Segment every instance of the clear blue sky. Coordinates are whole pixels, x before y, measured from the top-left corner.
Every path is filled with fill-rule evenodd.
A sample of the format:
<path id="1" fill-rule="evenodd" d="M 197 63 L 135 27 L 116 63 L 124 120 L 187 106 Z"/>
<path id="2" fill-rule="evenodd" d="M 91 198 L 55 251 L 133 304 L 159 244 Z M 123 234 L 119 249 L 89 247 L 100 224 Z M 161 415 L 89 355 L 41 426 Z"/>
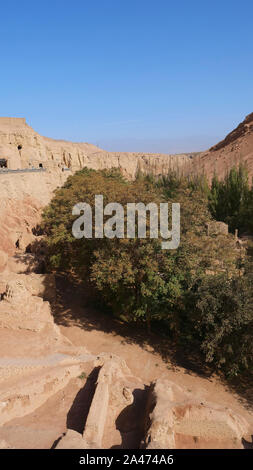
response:
<path id="1" fill-rule="evenodd" d="M 0 115 L 26 117 L 28 123 L 43 136 L 95 143 L 110 150 L 173 152 L 200 150 L 209 147 L 231 130 L 249 113 L 253 111 L 253 0 L 181 0 L 78 0 L 66 1 L 62 0 L 14 1 L 1 2 L 0 17 L 0 67 Z"/>

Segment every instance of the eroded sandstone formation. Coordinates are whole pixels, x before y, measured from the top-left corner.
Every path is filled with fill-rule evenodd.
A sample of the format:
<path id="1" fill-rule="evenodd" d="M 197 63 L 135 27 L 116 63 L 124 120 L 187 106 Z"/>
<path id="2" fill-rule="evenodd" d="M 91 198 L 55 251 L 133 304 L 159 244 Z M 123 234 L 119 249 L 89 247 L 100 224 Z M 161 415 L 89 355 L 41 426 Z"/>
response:
<path id="1" fill-rule="evenodd" d="M 180 174 L 205 174 L 210 181 L 215 172 L 219 178 L 224 177 L 231 167 L 241 163 L 247 166 L 250 180 L 253 175 L 253 114 L 250 114 L 239 126 L 220 143 L 213 147 L 209 151 L 191 155 L 148 154 L 119 152 L 107 152 L 91 144 L 83 143 L 74 143 L 42 137 L 26 124 L 25 119 L 17 118 L 0 118 L 0 160 L 6 160 L 7 169 L 0 169 L 1 204 L 0 211 L 0 272 L 6 269 L 8 261 L 8 255 L 13 255 L 17 247 L 24 249 L 33 239 L 33 228 L 40 219 L 41 209 L 49 202 L 56 187 L 61 186 L 70 174 L 84 167 L 92 168 L 97 170 L 107 168 L 119 168 L 123 175 L 132 180 L 139 171 L 143 173 L 151 173 L 157 176 L 166 174 L 171 170 L 175 171 Z M 18 173 L 8 173 L 8 169 L 40 169 L 46 171 Z"/>
<path id="2" fill-rule="evenodd" d="M 0 276 L 0 388 L 0 448 L 12 448 L 20 445 L 26 448 L 31 441 L 35 449 L 40 446 L 42 437 L 49 447 L 53 445 L 58 449 L 71 448 L 87 449 L 100 448 L 163 448 L 167 449 L 180 448 L 243 448 L 243 442 L 249 442 L 252 431 L 251 426 L 243 416 L 233 410 L 217 404 L 204 401 L 171 381 L 161 378 L 150 384 L 133 375 L 126 363 L 121 357 L 111 353 L 100 353 L 100 347 L 98 343 L 98 355 L 94 356 L 84 347 L 74 347 L 69 340 L 62 335 L 53 318 L 50 303 L 44 300 L 46 289 L 48 298 L 55 298 L 54 276 L 25 273 L 25 263 L 23 258 L 24 273 L 15 272 Z M 57 405 L 59 410 L 65 410 L 66 429 L 62 435 L 56 436 L 50 428 L 44 432 L 40 421 L 33 423 L 36 413 L 45 420 L 50 410 L 46 404 L 60 395 L 63 405 Z M 70 409 L 65 404 L 72 383 L 83 382 L 76 390 L 77 395 Z M 19 429 L 25 421 L 28 442 L 21 436 L 11 437 L 17 422 Z M 38 436 L 33 435 L 33 427 L 36 423 Z M 50 439 L 51 432 L 55 436 L 55 445 Z M 78 419 L 79 424 L 70 416 L 74 414 Z M 45 432 L 50 436 L 46 440 Z"/>
<path id="3" fill-rule="evenodd" d="M 8 260 L 7 255 L 13 255 L 16 248 L 25 249 L 27 245 L 33 241 L 33 229 L 39 221 L 42 208 L 49 202 L 53 194 L 54 189 L 62 185 L 69 175 L 84 167 L 92 168 L 97 170 L 116 167 L 128 178 L 133 179 L 139 171 L 146 173 L 152 173 L 156 175 L 167 174 L 169 169 L 180 170 L 189 161 L 189 157 L 185 155 L 148 155 L 133 153 L 124 153 L 106 152 L 91 144 L 70 142 L 50 139 L 41 136 L 37 133 L 21 118 L 0 118 L 0 160 L 6 161 L 7 169 L 0 169 L 1 206 L 0 211 L 0 272 L 5 270 Z M 22 173 L 8 172 L 8 169 L 15 170 L 19 169 L 28 170 Z M 33 168 L 41 171 L 33 172 Z"/>
<path id="4" fill-rule="evenodd" d="M 176 384 L 164 379 L 158 379 L 151 387 L 148 401 L 147 412 L 150 411 L 146 427 L 145 446 L 150 449 L 197 448 L 243 448 L 242 441 L 243 436 L 247 436 L 250 432 L 250 427 L 243 417 L 233 412 L 233 410 L 219 406 L 214 403 L 200 402 Z"/>
<path id="5" fill-rule="evenodd" d="M 7 276 L 0 275 L 0 292 L 1 296 L 0 305 L 0 405 L 1 409 L 0 426 L 12 419 L 27 415 L 43 404 L 47 399 L 65 387 L 73 377 L 77 377 L 82 372 L 82 364 L 93 361 L 94 357 L 88 353 L 84 347 L 80 348 L 73 347 L 69 341 L 61 335 L 59 328 L 55 323 L 52 315 L 50 303 L 44 300 L 45 296 L 49 299 L 55 298 L 54 287 L 54 280 L 52 275 L 20 274 L 9 272 Z"/>
<path id="6" fill-rule="evenodd" d="M 6 268 L 8 260 L 7 255 L 11 256 L 15 253 L 17 249 L 24 250 L 35 238 L 33 231 L 36 226 L 40 221 L 41 211 L 49 202 L 53 194 L 53 190 L 58 186 L 61 186 L 68 176 L 67 173 L 60 172 L 54 172 L 19 174 L 0 174 L 1 203 L 0 208 L 0 273 Z"/>
<path id="7" fill-rule="evenodd" d="M 219 179 L 224 178 L 229 171 L 234 166 L 238 167 L 241 164 L 247 167 L 249 175 L 249 181 L 251 182 L 253 175 L 253 113 L 250 113 L 238 127 L 226 136 L 224 140 L 213 146 L 209 151 L 200 153 L 192 161 L 191 173 L 196 173 L 205 174 L 210 182 L 215 173 Z"/>
<path id="8" fill-rule="evenodd" d="M 35 133 L 23 120 L 0 119 L 0 158 L 6 159 L 10 169 L 39 167 L 40 163 L 46 171 L 21 173 L 0 173 L 1 204 L 0 211 L 0 383 L 0 448 L 28 447 L 28 436 L 34 435 L 33 446 L 39 448 L 42 436 L 48 447 L 52 447 L 51 432 L 57 448 L 170 448 L 243 447 L 242 438 L 249 439 L 253 432 L 246 420 L 237 412 L 193 397 L 183 388 L 168 380 L 161 378 L 150 384 L 133 375 L 124 360 L 113 354 L 103 354 L 99 344 L 96 357 L 83 346 L 75 347 L 60 332 L 59 327 L 55 324 L 50 303 L 55 300 L 54 277 L 34 272 L 34 254 L 23 252 L 35 239 L 34 227 L 40 220 L 41 209 L 49 202 L 56 187 L 61 186 L 71 172 L 86 166 L 96 169 L 118 167 L 126 177 L 133 178 L 139 170 L 157 175 L 166 174 L 170 168 L 180 171 L 191 165 L 192 170 L 212 172 L 215 167 L 222 175 L 227 167 L 242 156 L 252 169 L 252 127 L 250 116 L 231 138 L 226 138 L 223 144 L 190 162 L 188 156 L 148 155 L 105 152 L 89 144 L 76 144 L 44 138 Z M 58 410 L 62 412 L 66 428 L 64 434 L 57 436 L 48 428 L 40 429 L 36 437 L 36 414 L 47 417 L 51 411 L 45 405 L 55 397 L 55 403 L 61 400 Z M 77 413 L 81 421 L 80 428 L 71 420 L 74 404 L 66 404 L 74 390 L 78 392 Z M 13 438 L 16 423 L 29 434 Z M 219 231 L 227 232 L 227 227 L 219 225 Z M 211 232 L 218 227 L 208 227 Z"/>
<path id="9" fill-rule="evenodd" d="M 42 168 L 55 171 L 68 168 L 75 171 L 84 167 L 99 169 L 116 167 L 121 169 L 123 174 L 129 178 L 134 178 L 138 170 L 145 172 L 152 172 L 156 174 L 166 174 L 169 169 L 173 169 L 178 170 L 190 160 L 186 154 L 179 155 L 159 154 L 147 154 L 123 152 L 108 152 L 100 149 L 92 144 L 84 143 L 74 143 L 61 140 L 57 140 L 51 139 L 41 136 L 30 127 L 26 123 L 25 119 L 19 118 L 0 118 L 0 158 L 7 160 L 7 168 L 14 169 L 23 169 Z"/>
<path id="10" fill-rule="evenodd" d="M 145 397 L 142 381 L 132 375 L 124 360 L 114 354 L 109 354 L 101 353 L 96 359 L 93 366 L 98 370 L 95 388 L 88 414 L 85 421 L 84 430 L 82 434 L 76 432 L 71 429 L 67 429 L 66 433 L 59 442 L 57 449 L 76 448 L 81 448 L 85 449 L 100 448 L 121 447 L 123 442 L 128 442 L 130 447 L 139 448 L 141 437 L 143 433 L 144 416 L 139 420 L 140 410 L 144 410 L 145 401 L 140 405 L 138 410 L 136 410 L 135 398 L 136 390 L 139 390 Z"/>

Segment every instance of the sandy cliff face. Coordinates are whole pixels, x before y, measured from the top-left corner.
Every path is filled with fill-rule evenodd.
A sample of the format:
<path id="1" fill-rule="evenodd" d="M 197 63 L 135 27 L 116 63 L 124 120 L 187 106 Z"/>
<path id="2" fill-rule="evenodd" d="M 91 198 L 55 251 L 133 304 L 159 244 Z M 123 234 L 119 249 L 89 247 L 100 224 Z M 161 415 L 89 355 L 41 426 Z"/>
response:
<path id="1" fill-rule="evenodd" d="M 55 171 L 65 166 L 74 171 L 85 166 L 96 169 L 118 167 L 127 178 L 134 178 L 138 170 L 157 175 L 165 174 L 171 169 L 186 173 L 191 172 L 205 172 L 210 179 L 215 171 L 221 178 L 234 165 L 241 163 L 247 165 L 250 176 L 253 176 L 253 113 L 250 113 L 238 127 L 225 137 L 225 139 L 214 146 L 209 150 L 191 157 L 185 154 L 176 155 L 162 154 L 148 154 L 121 152 L 107 152 L 89 143 L 74 143 L 61 140 L 54 140 L 41 136 L 26 124 L 25 119 L 17 118 L 0 118 L 0 158 L 6 158 L 9 169 L 26 168 L 38 168 L 41 164 L 44 168 Z"/>
<path id="2" fill-rule="evenodd" d="M 233 166 L 238 166 L 240 163 L 246 166 L 248 170 L 250 181 L 253 176 L 253 112 L 247 116 L 243 122 L 239 124 L 237 128 L 227 135 L 224 140 L 223 140 L 214 146 L 208 151 L 204 152 L 193 159 L 191 172 L 195 173 L 197 172 L 206 174 L 209 180 L 210 180 L 215 172 L 219 178 L 223 178 Z"/>
<path id="3" fill-rule="evenodd" d="M 126 178 L 133 179 L 139 171 L 156 175 L 166 175 L 170 169 L 185 174 L 191 174 L 205 173 L 210 182 L 215 171 L 219 178 L 224 177 L 231 167 L 240 163 L 247 166 L 250 178 L 253 177 L 253 112 L 233 131 L 222 141 L 208 151 L 195 155 L 191 159 L 190 155 L 147 154 L 120 152 L 106 152 L 93 145 L 85 143 L 74 143 L 42 137 L 26 124 L 25 119 L 17 118 L 0 118 L 0 159 L 6 159 L 8 168 L 13 169 L 27 169 L 38 168 L 41 164 L 46 172 L 10 173 L 0 171 L 1 204 L 0 209 L 0 272 L 5 269 L 8 255 L 14 255 L 17 241 L 22 249 L 32 240 L 32 227 L 38 223 L 41 210 L 50 200 L 54 189 L 62 184 L 71 173 L 84 167 L 98 169 L 117 167 Z M 61 171 L 66 167 L 69 171 Z"/>
<path id="4" fill-rule="evenodd" d="M 67 167 L 75 171 L 85 166 L 96 169 L 117 167 L 121 169 L 124 175 L 130 178 L 134 178 L 139 169 L 146 172 L 153 172 L 156 174 L 163 174 L 167 173 L 169 168 L 179 169 L 191 160 L 187 155 L 147 154 L 120 152 L 106 152 L 91 144 L 85 143 L 74 143 L 61 140 L 54 140 L 41 136 L 25 123 L 25 119 L 17 118 L 0 118 L 0 158 L 6 158 L 8 162 L 8 167 L 12 169 L 23 168 L 38 168 L 40 164 L 45 168 L 54 170 L 58 168 Z"/>
<path id="5" fill-rule="evenodd" d="M 71 173 L 86 166 L 97 170 L 107 168 L 117 167 L 128 179 L 133 179 L 139 170 L 145 173 L 152 173 L 156 175 L 168 173 L 169 169 L 181 170 L 190 160 L 187 155 L 145 155 L 134 153 L 112 153 L 104 151 L 93 145 L 85 143 L 74 143 L 46 138 L 41 136 L 26 124 L 25 118 L 0 118 L 0 159 L 6 160 L 8 169 L 30 169 L 42 167 L 47 171 L 40 172 L 12 173 L 5 170 L 0 173 L 1 204 L 0 209 L 0 272 L 4 270 L 7 264 L 8 255 L 13 255 L 17 247 L 24 248 L 33 240 L 32 229 L 39 221 L 41 210 L 50 200 L 54 190 L 57 186 L 61 186 Z M 70 171 L 61 171 L 67 167 Z"/>
<path id="6" fill-rule="evenodd" d="M 32 241 L 33 237 L 32 229 L 40 220 L 41 209 L 50 201 L 54 190 L 57 186 L 61 186 L 68 176 L 67 172 L 62 172 L 58 171 L 53 173 L 49 172 L 20 174 L 0 174 L 0 188 L 1 194 L 0 217 L 0 272 L 3 271 L 7 263 L 7 255 L 13 255 L 17 248 L 25 249 L 28 244 Z"/>
<path id="7" fill-rule="evenodd" d="M 0 158 L 6 158 L 8 161 L 8 167 L 11 169 L 38 167 L 40 163 L 48 168 L 56 168 L 62 165 L 67 166 L 71 166 L 72 162 L 77 166 L 82 166 L 82 158 L 98 150 L 98 148 L 90 144 L 82 143 L 78 144 L 62 141 L 57 141 L 52 139 L 48 139 L 41 136 L 30 127 L 23 118 L 0 118 Z"/>

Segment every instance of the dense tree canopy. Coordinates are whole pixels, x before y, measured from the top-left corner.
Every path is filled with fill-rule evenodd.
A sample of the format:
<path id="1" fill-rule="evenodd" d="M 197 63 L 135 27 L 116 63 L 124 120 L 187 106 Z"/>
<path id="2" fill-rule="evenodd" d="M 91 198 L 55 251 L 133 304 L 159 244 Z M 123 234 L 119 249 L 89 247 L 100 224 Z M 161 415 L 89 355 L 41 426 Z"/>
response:
<path id="1" fill-rule="evenodd" d="M 217 175 L 214 175 L 209 196 L 209 207 L 212 215 L 218 220 L 223 221 L 228 224 L 231 231 L 238 229 L 242 232 L 248 231 L 253 232 L 253 187 L 250 188 L 247 171 L 242 165 L 238 169 L 233 167 L 223 180 L 218 180 Z"/>
<path id="2" fill-rule="evenodd" d="M 160 325 L 170 337 L 198 348 L 207 361 L 233 375 L 245 368 L 252 368 L 252 348 L 250 342 L 253 314 L 252 284 L 249 280 L 251 269 L 242 268 L 242 263 L 232 235 L 207 236 L 206 224 L 212 220 L 211 212 L 216 215 L 220 209 L 221 185 L 214 179 L 211 194 L 205 181 L 190 181 L 172 174 L 165 178 L 157 180 L 139 175 L 135 181 L 126 181 L 117 170 L 96 171 L 85 168 L 68 178 L 62 188 L 57 189 L 53 198 L 43 215 L 44 232 L 48 247 L 48 269 L 58 270 L 71 273 L 90 284 L 111 313 L 121 317 L 124 321 L 143 323 L 149 331 L 154 326 Z M 177 250 L 162 250 L 161 238 L 126 238 L 86 238 L 76 239 L 72 233 L 72 224 L 76 217 L 72 215 L 72 207 L 79 202 L 87 202 L 94 209 L 95 195 L 103 195 L 104 203 L 118 202 L 125 208 L 128 202 L 158 203 L 164 202 L 181 204 L 181 243 Z M 250 197 L 245 175 L 232 172 L 227 183 L 229 190 L 227 206 L 237 214 L 240 209 L 236 201 Z M 150 222 L 148 217 L 147 236 Z"/>

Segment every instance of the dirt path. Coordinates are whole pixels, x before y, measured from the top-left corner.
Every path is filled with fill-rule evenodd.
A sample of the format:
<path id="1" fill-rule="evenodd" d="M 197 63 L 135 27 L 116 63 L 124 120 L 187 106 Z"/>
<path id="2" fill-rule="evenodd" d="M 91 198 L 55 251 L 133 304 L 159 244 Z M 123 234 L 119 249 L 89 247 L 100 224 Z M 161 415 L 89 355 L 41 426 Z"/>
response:
<path id="1" fill-rule="evenodd" d="M 128 366 L 134 375 L 138 377 L 147 385 L 157 378 L 162 377 L 172 380 L 192 394 L 193 398 L 205 401 L 214 402 L 226 408 L 231 408 L 244 416 L 253 427 L 253 410 L 249 402 L 238 395 L 221 382 L 217 376 L 203 377 L 189 369 L 173 365 L 169 358 L 158 352 L 162 348 L 164 340 L 152 335 L 148 342 L 145 333 L 130 329 L 123 324 L 102 313 L 95 311 L 87 306 L 87 296 L 82 286 L 72 285 L 61 277 L 57 281 L 58 302 L 54 309 L 55 322 L 60 326 L 61 331 L 75 346 L 83 346 L 94 355 L 103 352 L 111 352 L 124 358 Z"/>

